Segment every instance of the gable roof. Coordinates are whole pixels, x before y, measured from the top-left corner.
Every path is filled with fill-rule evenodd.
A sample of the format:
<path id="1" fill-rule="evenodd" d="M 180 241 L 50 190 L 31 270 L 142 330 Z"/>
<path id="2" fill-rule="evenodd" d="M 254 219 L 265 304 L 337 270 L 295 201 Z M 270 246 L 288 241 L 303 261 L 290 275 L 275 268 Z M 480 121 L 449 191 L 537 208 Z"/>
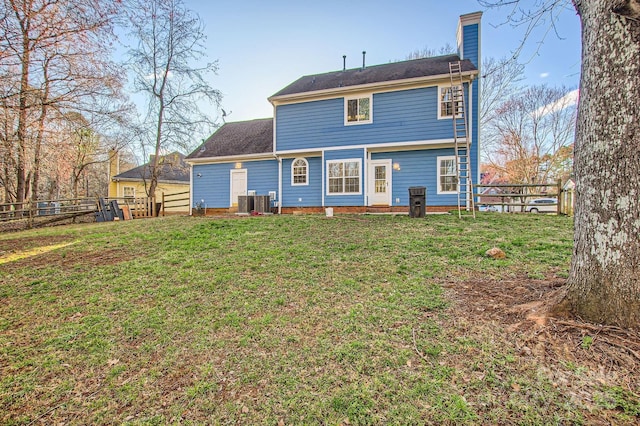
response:
<path id="1" fill-rule="evenodd" d="M 362 85 L 425 77 L 449 75 L 449 62 L 461 61 L 461 72 L 477 73 L 477 67 L 467 59 L 463 60 L 457 55 L 446 55 L 365 67 L 364 69 L 360 68 L 343 70 L 320 74 L 303 76 L 273 95 L 270 99 L 282 96 Z"/>
<path id="2" fill-rule="evenodd" d="M 190 183 L 190 173 L 189 166 L 184 161 L 185 157 L 183 153 L 173 152 L 163 156 L 161 156 L 158 182 L 181 182 Z M 151 179 L 150 168 L 150 164 L 153 158 L 152 155 L 150 162 L 119 174 L 112 177 L 112 179 L 131 180 Z"/>
<path id="3" fill-rule="evenodd" d="M 226 123 L 221 127 L 212 135 L 198 148 L 186 157 L 187 160 L 205 158 L 270 153 L 273 151 L 273 118 L 259 119 L 247 121 Z"/>

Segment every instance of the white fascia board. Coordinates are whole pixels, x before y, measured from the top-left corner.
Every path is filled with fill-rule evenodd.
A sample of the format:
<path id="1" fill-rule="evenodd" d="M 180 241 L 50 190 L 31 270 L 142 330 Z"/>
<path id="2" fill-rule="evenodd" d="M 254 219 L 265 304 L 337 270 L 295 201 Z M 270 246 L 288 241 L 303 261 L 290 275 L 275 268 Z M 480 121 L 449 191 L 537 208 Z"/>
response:
<path id="1" fill-rule="evenodd" d="M 229 156 L 211 157 L 192 159 L 188 159 L 184 161 L 191 165 L 209 164 L 222 163 L 237 162 L 241 162 L 258 161 L 268 159 L 275 159 L 273 152 L 268 152 L 270 153 L 265 153 L 249 155 L 237 155 Z"/>
<path id="2" fill-rule="evenodd" d="M 445 82 L 450 81 L 450 75 L 447 73 L 438 75 L 373 83 L 328 89 L 277 96 L 273 96 L 267 99 L 275 106 L 292 103 L 307 102 L 311 100 L 319 100 L 352 95 L 358 93 L 367 92 L 374 93 L 399 91 L 422 86 L 428 87 L 436 85 L 440 82 Z M 462 72 L 463 78 L 471 79 L 479 74 L 477 70 Z"/>

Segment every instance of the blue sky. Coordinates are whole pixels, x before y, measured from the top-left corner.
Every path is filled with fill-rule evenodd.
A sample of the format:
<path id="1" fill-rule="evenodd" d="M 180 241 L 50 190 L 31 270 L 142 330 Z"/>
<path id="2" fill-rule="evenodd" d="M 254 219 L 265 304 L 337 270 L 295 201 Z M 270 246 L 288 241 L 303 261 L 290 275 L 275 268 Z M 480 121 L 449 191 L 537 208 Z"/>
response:
<path id="1" fill-rule="evenodd" d="M 366 61 L 369 66 L 403 59 L 412 52 L 427 47 L 437 49 L 448 43 L 455 46 L 456 29 L 459 15 L 482 10 L 476 0 L 440 0 L 348 1 L 326 0 L 319 2 L 273 0 L 269 1 L 246 0 L 185 0 L 187 6 L 199 14 L 206 24 L 208 59 L 220 61 L 218 73 L 209 83 L 223 93 L 222 107 L 230 114 L 226 121 L 238 121 L 272 116 L 272 108 L 267 98 L 301 76 L 342 69 L 342 55 L 347 55 L 347 69 L 361 66 L 363 49 L 367 51 Z M 574 89 L 578 86 L 580 66 L 580 25 L 578 17 L 571 7 L 560 13 L 556 32 L 551 31 L 542 44 L 538 44 L 548 25 L 531 35 L 519 59 L 526 64 L 525 83 L 530 85 L 545 83 L 554 86 L 564 85 Z M 482 57 L 496 57 L 511 56 L 522 40 L 524 29 L 502 24 L 510 9 L 496 10 L 483 10 L 482 29 Z"/>

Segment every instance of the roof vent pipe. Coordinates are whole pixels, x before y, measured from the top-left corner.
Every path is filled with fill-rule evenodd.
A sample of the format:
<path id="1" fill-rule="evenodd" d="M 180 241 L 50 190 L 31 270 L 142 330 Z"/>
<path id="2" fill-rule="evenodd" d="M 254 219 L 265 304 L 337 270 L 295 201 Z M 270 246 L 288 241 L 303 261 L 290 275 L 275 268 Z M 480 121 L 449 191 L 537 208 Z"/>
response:
<path id="1" fill-rule="evenodd" d="M 365 59 L 366 51 L 364 51 L 362 52 L 363 56 L 363 60 L 362 69 L 366 68 L 365 67 Z"/>
<path id="2" fill-rule="evenodd" d="M 346 55 L 343 55 L 343 71 L 347 70 L 346 69 Z"/>

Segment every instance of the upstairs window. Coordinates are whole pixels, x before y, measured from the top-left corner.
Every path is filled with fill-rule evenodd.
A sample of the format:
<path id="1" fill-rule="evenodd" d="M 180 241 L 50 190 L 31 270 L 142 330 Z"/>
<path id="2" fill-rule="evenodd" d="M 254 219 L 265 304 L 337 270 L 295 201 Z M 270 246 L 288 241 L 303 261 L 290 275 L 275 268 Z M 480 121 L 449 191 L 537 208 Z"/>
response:
<path id="1" fill-rule="evenodd" d="M 455 156 L 446 157 L 437 157 L 438 167 L 438 181 L 437 194 L 446 194 L 457 193 L 457 185 L 458 181 L 456 171 Z"/>
<path id="2" fill-rule="evenodd" d="M 345 125 L 372 123 L 372 95 L 367 96 L 350 98 L 345 98 Z"/>
<path id="3" fill-rule="evenodd" d="M 328 177 L 328 184 L 327 186 L 329 195 L 352 194 L 357 194 L 361 192 L 360 184 L 361 178 L 361 159 L 353 159 L 355 160 L 327 161 Z"/>
<path id="4" fill-rule="evenodd" d="M 306 159 L 302 158 L 296 158 L 292 163 L 292 179 L 291 184 L 292 186 L 301 185 L 308 185 L 308 163 Z"/>
<path id="5" fill-rule="evenodd" d="M 439 97 L 438 118 L 452 118 L 455 110 L 456 114 L 462 113 L 462 100 L 459 98 L 462 94 L 462 90 L 461 86 L 453 86 L 453 91 L 451 86 L 439 86 L 438 89 L 439 93 Z M 458 100 L 454 102 L 454 95 Z"/>

